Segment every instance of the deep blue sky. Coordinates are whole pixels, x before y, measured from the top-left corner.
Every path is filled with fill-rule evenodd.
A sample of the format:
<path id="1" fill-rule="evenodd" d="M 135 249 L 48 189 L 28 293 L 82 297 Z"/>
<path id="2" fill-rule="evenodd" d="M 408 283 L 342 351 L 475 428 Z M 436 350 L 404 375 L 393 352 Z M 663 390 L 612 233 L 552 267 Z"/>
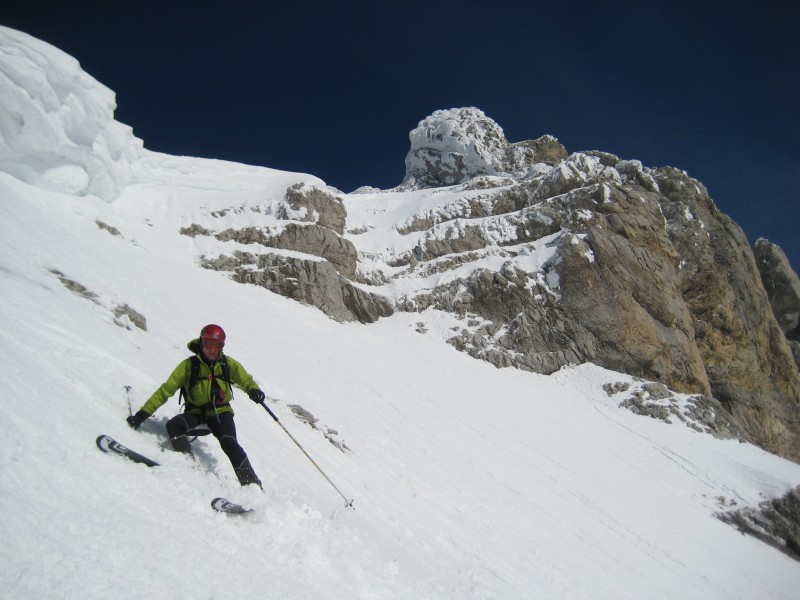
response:
<path id="1" fill-rule="evenodd" d="M 800 264 L 797 200 L 800 180 L 800 57 L 797 41 L 800 13 L 797 3 L 764 1 L 752 3 L 661 1 L 580 2 L 405 0 L 394 2 L 233 2 L 116 2 L 55 2 L 6 0 L 0 10 L 0 22 L 45 40 L 78 59 L 86 71 L 117 93 L 117 119 L 131 126 L 149 149 L 170 153 L 216 158 L 313 174 L 345 192 L 366 184 L 388 189 L 402 182 L 409 131 L 436 109 L 476 105 L 499 124 L 511 143 L 553 134 L 571 151 L 599 149 L 655 167 L 669 165 L 682 169 L 705 184 L 718 207 L 736 220 L 751 241 L 763 236 L 783 247 L 796 270 Z"/>

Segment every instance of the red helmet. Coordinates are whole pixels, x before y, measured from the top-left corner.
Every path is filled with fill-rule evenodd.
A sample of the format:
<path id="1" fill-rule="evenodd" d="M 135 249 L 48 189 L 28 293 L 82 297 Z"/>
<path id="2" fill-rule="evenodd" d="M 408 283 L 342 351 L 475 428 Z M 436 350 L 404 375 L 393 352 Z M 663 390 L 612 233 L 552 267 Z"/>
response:
<path id="1" fill-rule="evenodd" d="M 209 324 L 202 328 L 200 335 L 201 340 L 212 340 L 218 342 L 224 343 L 226 339 L 225 331 L 219 326 L 215 324 Z"/>

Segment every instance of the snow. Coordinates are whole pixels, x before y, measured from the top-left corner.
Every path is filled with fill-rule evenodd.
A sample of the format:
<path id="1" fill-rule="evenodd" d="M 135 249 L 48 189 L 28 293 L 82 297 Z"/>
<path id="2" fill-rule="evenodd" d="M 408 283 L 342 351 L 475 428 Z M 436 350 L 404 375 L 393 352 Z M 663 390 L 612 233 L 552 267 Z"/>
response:
<path id="1" fill-rule="evenodd" d="M 479 108 L 471 108 L 439 110 L 421 121 L 409 135 L 411 146 L 406 158 L 406 178 L 414 178 L 427 172 L 427 163 L 440 162 L 446 179 L 459 180 L 452 174 L 463 171 L 471 173 L 497 174 L 501 167 L 503 151 L 503 145 L 506 141 L 501 127 L 490 120 Z M 480 123 L 483 135 L 476 135 L 475 128 L 476 121 Z"/>
<path id="2" fill-rule="evenodd" d="M 113 120 L 116 105 L 114 93 L 82 70 L 76 60 L 62 52 L 23 33 L 3 27 L 0 31 L 0 88 L 3 100 L 0 118 L 0 169 L 28 182 L 47 189 L 75 194 L 93 194 L 108 200 L 116 196 L 131 178 L 130 167 L 140 154 L 142 142 L 134 137 L 131 128 Z"/>
<path id="3" fill-rule="evenodd" d="M 444 341 L 461 323 L 455 315 L 436 312 L 400 313 L 371 325 L 333 322 L 317 310 L 197 266 L 200 255 L 224 251 L 226 243 L 180 235 L 181 226 L 264 226 L 290 184 L 325 185 L 312 175 L 148 152 L 132 136 L 121 153 L 132 160 L 106 164 L 107 181 L 126 182 L 115 197 L 79 190 L 80 175 L 65 169 L 55 186 L 23 174 L 45 150 L 4 150 L 0 179 L 0 348 L 4 360 L 4 410 L 0 425 L 0 532 L 0 581 L 7 598 L 145 598 L 440 599 L 583 598 L 787 599 L 796 597 L 800 576 L 797 562 L 714 518 L 716 512 L 778 496 L 800 483 L 800 466 L 750 446 L 637 415 L 618 407 L 623 397 L 607 395 L 602 385 L 633 380 L 587 363 L 546 376 L 494 367 L 455 350 Z M 256 377 L 282 423 L 356 507 L 352 511 L 268 414 L 239 391 L 234 402 L 238 435 L 267 491 L 241 489 L 214 438 L 197 439 L 195 461 L 169 451 L 163 424 L 180 409 L 174 398 L 134 433 L 125 422 L 187 354 L 185 344 L 208 322 L 220 323 L 229 335 L 226 350 Z M 361 252 L 398 252 L 397 225 L 456 191 L 350 194 L 346 230 L 366 226 L 368 234 L 350 236 Z M 64 56 L 46 69 L 72 69 L 74 103 L 109 105 L 108 91 L 88 82 Z M 93 440 L 103 432 L 162 464 L 151 469 L 99 452 Z M 302 405 L 350 449 L 343 452 L 317 430 L 295 418 L 288 405 Z M 25 52 L 53 53 L 43 43 L 0 28 L 3 52 L 14 42 Z M 209 501 L 219 495 L 256 508 L 244 517 L 212 512 Z M 549 256 L 545 242 L 521 251 L 517 262 L 536 271 Z M 40 82 L 40 72 L 16 66 L 18 91 Z M 146 332 L 116 312 L 126 305 L 147 318 Z M 79 164 L 94 165 L 95 154 L 86 149 Z M 87 119 L 88 140 L 99 122 Z M 108 130 L 125 129 L 109 120 Z"/>

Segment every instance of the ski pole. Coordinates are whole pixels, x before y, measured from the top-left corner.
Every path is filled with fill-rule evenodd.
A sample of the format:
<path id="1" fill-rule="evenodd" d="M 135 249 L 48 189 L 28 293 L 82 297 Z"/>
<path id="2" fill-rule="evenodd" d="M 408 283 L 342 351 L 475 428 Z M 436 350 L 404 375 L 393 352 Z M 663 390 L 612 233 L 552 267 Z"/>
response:
<path id="1" fill-rule="evenodd" d="M 124 387 L 126 391 L 128 404 L 129 413 L 129 417 L 133 415 L 133 413 L 131 405 L 131 396 L 130 398 L 131 386 L 129 385 L 125 385 Z"/>
<path id="2" fill-rule="evenodd" d="M 301 450 L 309 460 L 339 494 L 345 501 L 345 507 L 354 508 L 353 503 L 355 499 L 348 499 L 331 480 L 319 466 L 311 457 L 302 446 L 292 435 L 280 421 L 271 409 L 263 401 L 259 403 L 280 426 L 290 438 Z"/>

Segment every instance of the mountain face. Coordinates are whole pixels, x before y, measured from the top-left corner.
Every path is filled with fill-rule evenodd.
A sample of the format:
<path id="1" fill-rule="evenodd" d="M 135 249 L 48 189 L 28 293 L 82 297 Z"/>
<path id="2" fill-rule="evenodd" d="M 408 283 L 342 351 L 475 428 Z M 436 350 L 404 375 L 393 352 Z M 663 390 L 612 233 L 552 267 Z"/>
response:
<path id="1" fill-rule="evenodd" d="M 589 362 L 664 384 L 674 390 L 714 398 L 755 442 L 776 453 L 800 459 L 800 378 L 790 347 L 797 330 L 796 311 L 783 310 L 784 329 L 778 324 L 753 254 L 741 229 L 716 207 L 702 184 L 675 168 L 646 169 L 640 162 L 594 151 L 569 154 L 551 135 L 519 144 L 508 144 L 500 127 L 476 108 L 436 111 L 411 132 L 405 181 L 393 191 L 362 189 L 351 194 L 301 185 L 289 190 L 274 214 L 287 222 L 276 227 L 205 232 L 218 238 L 296 251 L 319 258 L 281 257 L 263 251 L 214 258 L 207 267 L 229 271 L 238 281 L 260 284 L 276 292 L 318 306 L 334 319 L 369 322 L 397 311 L 419 312 L 422 331 L 429 309 L 457 314 L 463 324 L 447 339 L 452 346 L 496 365 L 549 374 L 569 364 Z M 382 221 L 396 239 L 395 247 L 375 249 L 369 208 L 389 195 L 399 203 L 418 203 L 419 210 L 401 222 Z M 777 291 L 772 294 L 775 311 L 783 304 Z M 784 264 L 784 279 L 795 273 Z M 789 283 L 779 289 L 797 291 Z"/>
<path id="2" fill-rule="evenodd" d="M 499 125 L 476 108 L 435 111 L 411 132 L 404 181 L 394 190 L 359 189 L 347 195 L 311 178 L 287 177 L 283 194 L 257 202 L 232 200 L 226 209 L 203 212 L 202 224 L 191 217 L 202 209 L 188 210 L 179 233 L 203 249 L 208 241 L 225 242 L 224 251 L 200 252 L 196 260 L 203 266 L 318 308 L 334 320 L 368 324 L 399 311 L 418 313 L 417 331 L 438 332 L 454 347 L 495 365 L 548 374 L 570 365 L 588 362 L 650 381 L 648 391 L 622 401 L 632 410 L 645 411 L 647 398 L 669 398 L 669 389 L 695 395 L 699 413 L 724 411 L 724 429 L 784 456 L 800 460 L 800 379 L 791 348 L 798 346 L 797 276 L 777 249 L 765 242 L 757 247 L 758 262 L 741 229 L 715 206 L 703 185 L 671 166 L 655 169 L 599 151 L 569 153 L 552 135 L 510 144 Z M 29 36 L 3 28 L 0 169 L 27 183 L 72 195 L 91 195 L 114 203 L 129 186 L 147 186 L 158 173 L 158 162 L 172 160 L 146 152 L 129 128 L 113 120 L 114 94 L 81 71 L 76 61 L 43 44 L 31 44 Z M 187 185 L 209 195 L 201 180 L 187 172 Z M 441 326 L 440 314 L 456 318 L 458 326 Z"/>

